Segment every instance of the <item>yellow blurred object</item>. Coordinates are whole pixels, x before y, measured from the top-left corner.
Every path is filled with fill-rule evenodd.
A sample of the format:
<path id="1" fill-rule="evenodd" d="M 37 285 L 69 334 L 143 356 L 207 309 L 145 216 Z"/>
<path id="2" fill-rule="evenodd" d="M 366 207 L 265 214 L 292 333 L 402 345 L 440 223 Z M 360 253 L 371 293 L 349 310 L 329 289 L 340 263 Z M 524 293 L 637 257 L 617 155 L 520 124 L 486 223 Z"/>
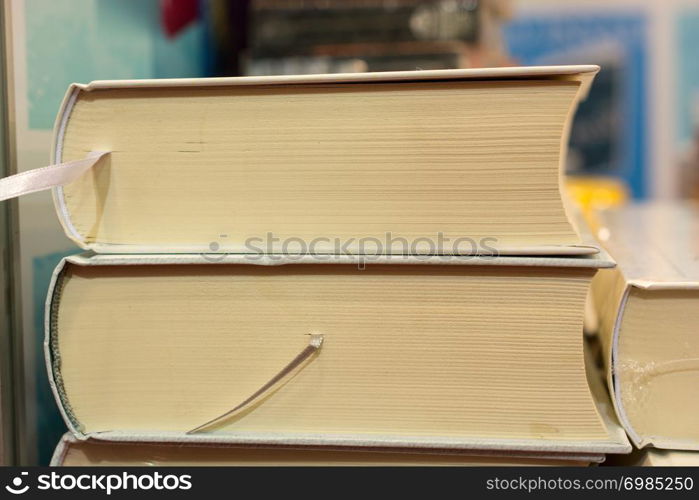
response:
<path id="1" fill-rule="evenodd" d="M 568 196 L 576 203 L 593 233 L 595 235 L 599 225 L 594 214 L 597 210 L 624 205 L 627 201 L 629 197 L 629 192 L 628 188 L 624 182 L 618 179 L 609 177 L 577 176 L 568 176 L 565 183 Z"/>

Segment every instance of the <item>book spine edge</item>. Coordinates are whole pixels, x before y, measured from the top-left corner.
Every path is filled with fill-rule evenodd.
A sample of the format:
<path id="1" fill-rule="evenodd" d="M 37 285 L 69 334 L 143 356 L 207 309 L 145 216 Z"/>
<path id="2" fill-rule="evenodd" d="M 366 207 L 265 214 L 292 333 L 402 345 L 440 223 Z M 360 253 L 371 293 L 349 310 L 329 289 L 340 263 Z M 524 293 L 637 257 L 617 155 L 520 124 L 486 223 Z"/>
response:
<path id="1" fill-rule="evenodd" d="M 44 345 L 44 354 L 49 383 L 61 415 L 70 431 L 78 439 L 86 439 L 80 428 L 67 400 L 59 370 L 60 358 L 57 358 L 57 335 L 56 326 L 60 291 L 64 284 L 65 277 L 64 272 L 70 258 L 63 258 L 54 270 L 50 283 L 45 306 L 44 325 L 45 330 Z"/>
<path id="2" fill-rule="evenodd" d="M 71 84 L 68 89 L 61 104 L 54 124 L 53 137 L 51 152 L 51 164 L 62 163 L 63 143 L 65 133 L 72 111 L 80 93 L 84 90 L 84 86 L 77 84 Z M 70 214 L 65 201 L 63 188 L 59 186 L 52 189 L 52 193 L 55 209 L 60 223 L 63 228 L 66 235 L 81 248 L 88 249 L 85 239 L 74 226 L 70 217 Z"/>

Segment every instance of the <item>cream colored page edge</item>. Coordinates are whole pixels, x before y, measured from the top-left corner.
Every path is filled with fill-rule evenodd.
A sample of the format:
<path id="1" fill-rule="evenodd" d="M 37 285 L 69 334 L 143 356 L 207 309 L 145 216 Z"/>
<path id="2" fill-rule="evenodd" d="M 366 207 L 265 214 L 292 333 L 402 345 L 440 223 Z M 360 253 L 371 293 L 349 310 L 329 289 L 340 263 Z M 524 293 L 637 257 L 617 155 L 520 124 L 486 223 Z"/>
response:
<path id="1" fill-rule="evenodd" d="M 578 66 L 541 66 L 506 68 L 486 68 L 458 70 L 412 71 L 375 73 L 361 73 L 314 75 L 289 75 L 262 77 L 241 77 L 221 78 L 96 81 L 86 85 L 74 83 L 70 85 L 61 104 L 55 121 L 51 155 L 52 164 L 60 163 L 62 159 L 63 138 L 71 114 L 80 92 L 98 89 L 145 87 L 166 87 L 283 84 L 298 83 L 385 81 L 452 79 L 464 79 L 501 78 L 548 76 L 580 81 L 581 86 L 569 113 L 568 123 L 563 135 L 560 162 L 563 161 L 573 117 L 578 103 L 586 97 L 593 79 L 600 68 L 594 65 Z M 66 204 L 62 187 L 52 189 L 54 204 L 60 222 L 67 236 L 81 248 L 99 253 L 156 253 L 163 248 L 157 245 L 120 245 L 97 243 L 86 243 L 84 238 L 74 226 Z M 565 246 L 539 246 L 503 248 L 498 251 L 504 255 L 589 255 L 599 251 L 595 245 L 584 243 Z M 563 199 L 564 209 L 575 231 L 580 233 L 578 226 L 570 216 L 570 211 L 562 192 L 562 182 L 559 182 L 559 191 Z M 186 246 L 168 246 L 177 253 L 201 252 L 201 248 Z M 246 249 L 242 246 L 234 252 L 243 253 Z M 563 175 L 562 163 L 559 164 L 559 175 Z"/>
<path id="2" fill-rule="evenodd" d="M 109 259 L 78 255 L 64 258 L 55 269 L 50 284 L 46 302 L 44 351 L 49 383 L 62 416 L 71 433 L 78 439 L 84 440 L 90 438 L 115 441 L 141 440 L 149 442 L 165 441 L 170 442 L 258 444 L 316 445 L 417 448 L 436 448 L 470 450 L 503 450 L 581 453 L 628 453 L 631 449 L 629 443 L 609 416 L 598 397 L 593 398 L 609 437 L 609 441 L 582 443 L 578 441 L 564 441 L 489 439 L 467 439 L 457 440 L 450 438 L 405 436 L 398 438 L 390 436 L 328 435 L 265 433 L 231 433 L 224 436 L 198 435 L 171 432 L 167 433 L 140 434 L 116 432 L 83 433 L 76 427 L 67 414 L 57 384 L 52 361 L 51 345 L 52 331 L 52 311 L 58 279 L 67 263 L 78 265 L 113 265 L 119 263 L 144 264 L 144 260 L 154 265 L 168 263 L 184 263 L 178 256 L 162 256 L 157 261 L 139 256 L 125 256 Z M 538 261 L 534 257 L 530 262 Z M 554 261 L 563 259 L 549 259 Z"/>

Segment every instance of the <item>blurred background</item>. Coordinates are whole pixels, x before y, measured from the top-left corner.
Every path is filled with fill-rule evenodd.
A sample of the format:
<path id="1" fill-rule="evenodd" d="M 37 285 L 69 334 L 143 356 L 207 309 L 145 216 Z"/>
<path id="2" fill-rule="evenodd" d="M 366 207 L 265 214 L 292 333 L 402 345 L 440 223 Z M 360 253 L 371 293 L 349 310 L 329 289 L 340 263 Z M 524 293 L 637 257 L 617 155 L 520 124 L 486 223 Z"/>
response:
<path id="1" fill-rule="evenodd" d="M 699 2 L 683 0 L 646 1 L 636 0 L 11 0 L 7 0 L 2 13 L 3 36 L 3 175 L 48 165 L 54 118 L 68 84 L 101 79 L 161 78 L 465 68 L 491 66 L 595 63 L 603 67 L 587 100 L 581 105 L 575 120 L 567 162 L 571 192 L 586 205 L 620 203 L 628 199 L 699 197 Z M 2 206 L 3 286 L 10 300 L 3 303 L 2 322 L 3 452 L 6 460 L 45 464 L 65 428 L 53 402 L 45 373 L 42 350 L 45 295 L 53 268 L 63 256 L 78 251 L 64 235 L 54 215 L 50 193 L 39 193 Z"/>

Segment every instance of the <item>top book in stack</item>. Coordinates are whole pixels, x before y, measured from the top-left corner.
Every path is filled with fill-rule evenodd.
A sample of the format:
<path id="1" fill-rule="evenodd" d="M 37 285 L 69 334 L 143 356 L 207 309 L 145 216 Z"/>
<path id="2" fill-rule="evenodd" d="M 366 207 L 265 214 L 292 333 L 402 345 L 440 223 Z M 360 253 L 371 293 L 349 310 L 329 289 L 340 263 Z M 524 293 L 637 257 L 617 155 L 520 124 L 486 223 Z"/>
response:
<path id="1" fill-rule="evenodd" d="M 95 166 L 73 182 L 53 189 L 57 209 L 66 233 L 82 247 L 104 253 L 222 252 L 227 253 L 402 254 L 529 254 L 567 255 L 593 253 L 597 250 L 583 244 L 562 200 L 560 178 L 573 113 L 598 69 L 597 65 L 513 68 L 180 80 L 102 81 L 70 86 L 56 122 L 54 163 L 76 161 L 95 151 L 108 151 Z"/>

